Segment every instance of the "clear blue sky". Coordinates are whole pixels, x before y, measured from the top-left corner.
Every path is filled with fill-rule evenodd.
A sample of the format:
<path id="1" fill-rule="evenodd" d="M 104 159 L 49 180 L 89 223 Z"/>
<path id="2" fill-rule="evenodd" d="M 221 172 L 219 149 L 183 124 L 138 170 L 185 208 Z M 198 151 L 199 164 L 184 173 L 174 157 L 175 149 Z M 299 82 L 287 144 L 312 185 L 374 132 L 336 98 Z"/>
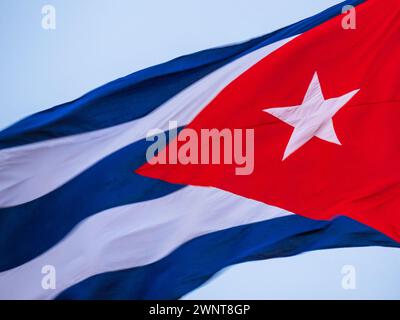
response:
<path id="1" fill-rule="evenodd" d="M 107 82 L 145 67 L 165 61 L 180 55 L 211 47 L 242 41 L 274 30 L 316 13 L 341 1 L 333 0 L 249 0 L 245 1 L 225 0 L 171 0 L 167 1 L 111 0 L 51 0 L 45 1 L 1 0 L 0 5 L 0 38 L 2 43 L 0 77 L 1 90 L 0 129 L 27 115 L 76 98 L 88 91 Z M 206 285 L 184 297 L 202 299 L 270 299 L 317 298 L 324 299 L 375 298 L 400 299 L 400 250 L 384 248 L 355 248 L 319 251 L 288 258 L 242 264 L 224 270 Z M 46 4 L 52 4 L 56 9 L 57 25 L 55 30 L 43 30 L 41 26 L 41 7 Z M 341 286 L 341 270 L 343 265 L 353 265 L 356 269 L 356 290 L 344 290 Z"/>

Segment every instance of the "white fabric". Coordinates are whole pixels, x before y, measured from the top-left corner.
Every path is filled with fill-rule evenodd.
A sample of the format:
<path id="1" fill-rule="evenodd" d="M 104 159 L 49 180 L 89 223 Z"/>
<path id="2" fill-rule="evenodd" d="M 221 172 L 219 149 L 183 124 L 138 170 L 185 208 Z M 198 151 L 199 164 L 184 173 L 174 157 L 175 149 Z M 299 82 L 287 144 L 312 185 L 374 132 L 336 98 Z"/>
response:
<path id="1" fill-rule="evenodd" d="M 211 188 L 190 186 L 168 195 L 157 199 L 109 209 L 83 220 L 67 237 L 48 251 L 33 260 L 13 269 L 0 273 L 0 299 L 51 299 L 67 288 L 91 276 L 109 271 L 125 269 L 145 265 L 161 259 L 189 240 L 208 233 L 233 227 L 290 215 L 287 211 L 217 189 Z M 41 271 L 45 265 L 54 266 L 56 271 L 56 289 L 43 289 L 41 283 L 44 276 Z"/>
<path id="2" fill-rule="evenodd" d="M 114 152 L 134 142 L 144 138 L 149 130 L 157 128 L 167 130 L 169 121 L 177 121 L 179 126 L 186 125 L 225 87 L 242 73 L 266 56 L 294 38 L 289 38 L 258 49 L 226 65 L 198 81 L 175 96 L 145 117 L 123 124 L 96 131 L 64 137 L 12 148 L 0 150 L 0 208 L 15 206 L 34 200 L 58 188 L 100 160 Z"/>

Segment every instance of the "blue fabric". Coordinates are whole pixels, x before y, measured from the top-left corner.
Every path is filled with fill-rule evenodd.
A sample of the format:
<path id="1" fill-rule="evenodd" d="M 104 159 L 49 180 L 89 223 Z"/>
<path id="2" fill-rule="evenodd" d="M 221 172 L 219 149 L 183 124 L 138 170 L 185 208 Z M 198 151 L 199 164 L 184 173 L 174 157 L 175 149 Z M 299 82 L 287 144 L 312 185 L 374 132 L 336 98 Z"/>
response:
<path id="1" fill-rule="evenodd" d="M 344 4 L 356 5 L 365 1 L 361 0 L 348 0 L 317 15 L 274 32 L 243 43 L 204 51 L 181 57 L 173 60 L 132 74 L 109 83 L 75 100 L 38 113 L 28 117 L 1 132 L 0 133 L 0 149 L 90 131 L 112 126 L 143 117 L 188 86 L 218 68 L 247 53 L 274 42 L 305 32 L 310 29 L 341 13 Z"/>
<path id="2" fill-rule="evenodd" d="M 293 215 L 262 222 L 241 226 L 216 232 L 202 236 L 186 243 L 164 258 L 152 264 L 136 268 L 106 273 L 94 276 L 68 289 L 59 295 L 58 299 L 176 299 L 196 288 L 202 284 L 224 267 L 241 262 L 289 256 L 307 251 L 339 247 L 380 245 L 385 246 L 399 247 L 399 245 L 387 237 L 364 225 L 345 217 L 340 217 L 331 222 L 314 220 Z"/>

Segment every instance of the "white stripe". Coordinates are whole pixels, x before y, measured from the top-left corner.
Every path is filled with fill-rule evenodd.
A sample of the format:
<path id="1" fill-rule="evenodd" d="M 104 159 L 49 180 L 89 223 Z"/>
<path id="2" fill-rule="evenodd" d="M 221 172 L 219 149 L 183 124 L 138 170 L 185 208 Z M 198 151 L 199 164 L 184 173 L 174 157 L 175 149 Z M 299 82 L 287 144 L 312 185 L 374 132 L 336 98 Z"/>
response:
<path id="1" fill-rule="evenodd" d="M 67 288 L 91 276 L 106 272 L 141 266 L 154 262 L 164 257 L 189 240 L 208 233 L 233 227 L 289 215 L 287 211 L 217 189 L 211 188 L 190 186 L 164 197 L 153 200 L 110 209 L 85 219 L 63 240 L 47 252 L 25 264 L 10 270 L 0 273 L 0 299 L 51 299 Z M 56 290 L 44 290 L 41 286 L 43 275 L 41 271 L 44 265 L 53 265 L 56 271 Z"/>
<path id="2" fill-rule="evenodd" d="M 100 160 L 114 152 L 134 142 L 144 138 L 149 130 L 157 128 L 167 130 L 169 121 L 173 120 L 178 121 L 178 125 L 186 125 L 225 87 L 241 74 L 263 58 L 294 38 L 289 38 L 264 47 L 250 53 L 226 65 L 198 81 L 175 96 L 145 117 L 134 121 L 108 128 L 91 132 L 5 149 L 0 151 L 0 207 L 9 207 L 25 203 L 38 198 L 58 188 Z"/>

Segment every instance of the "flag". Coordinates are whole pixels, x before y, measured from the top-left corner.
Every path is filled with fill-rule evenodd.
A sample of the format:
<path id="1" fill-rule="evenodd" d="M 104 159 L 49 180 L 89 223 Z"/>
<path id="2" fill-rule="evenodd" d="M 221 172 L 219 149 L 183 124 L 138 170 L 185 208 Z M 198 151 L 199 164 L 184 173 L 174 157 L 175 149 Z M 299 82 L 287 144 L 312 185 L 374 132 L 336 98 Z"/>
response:
<path id="1" fill-rule="evenodd" d="M 0 297 L 12 299 L 176 299 L 198 287 L 224 267 L 246 261 L 289 256 L 312 250 L 342 247 L 377 246 L 399 247 L 400 238 L 400 139 L 400 128 L 396 121 L 400 118 L 399 35 L 400 3 L 396 0 L 354 0 L 344 2 L 317 15 L 267 35 L 239 44 L 198 52 L 132 74 L 107 84 L 73 101 L 30 116 L 0 132 Z M 234 143 L 219 146 L 218 152 L 199 140 L 206 129 L 226 134 L 221 141 Z M 357 18 L 356 28 L 344 28 L 342 8 L 346 5 L 354 5 Z M 149 158 L 149 150 L 165 137 L 166 147 L 158 150 Z M 48 270 L 55 272 L 54 286 L 46 287 L 45 281 Z M 214 163 L 214 155 L 225 152 L 225 145 L 231 151 L 223 156 L 226 163 Z M 254 153 L 247 159 L 243 153 L 247 148 Z"/>

